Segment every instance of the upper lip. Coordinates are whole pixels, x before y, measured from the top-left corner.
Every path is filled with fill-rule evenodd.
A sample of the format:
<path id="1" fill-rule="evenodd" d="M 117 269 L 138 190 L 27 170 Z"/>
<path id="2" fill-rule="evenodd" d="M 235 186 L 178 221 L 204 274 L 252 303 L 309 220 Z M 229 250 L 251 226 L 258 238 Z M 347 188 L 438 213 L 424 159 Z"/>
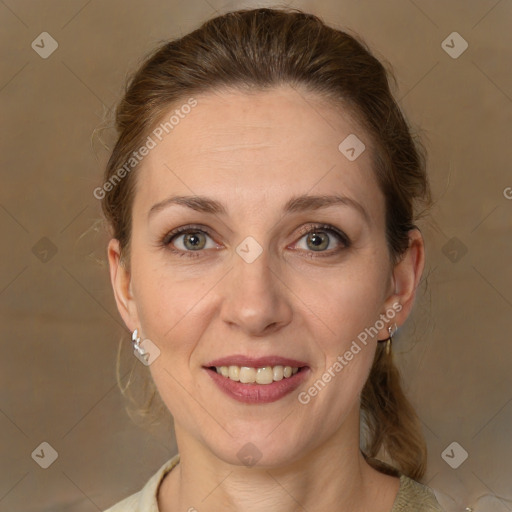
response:
<path id="1" fill-rule="evenodd" d="M 206 367 L 237 366 L 242 366 L 256 368 L 260 368 L 268 366 L 279 366 L 277 365 L 296 367 L 298 368 L 308 366 L 305 362 L 289 358 L 273 355 L 265 356 L 256 358 L 243 355 L 234 355 L 216 359 L 209 362 L 204 365 Z"/>

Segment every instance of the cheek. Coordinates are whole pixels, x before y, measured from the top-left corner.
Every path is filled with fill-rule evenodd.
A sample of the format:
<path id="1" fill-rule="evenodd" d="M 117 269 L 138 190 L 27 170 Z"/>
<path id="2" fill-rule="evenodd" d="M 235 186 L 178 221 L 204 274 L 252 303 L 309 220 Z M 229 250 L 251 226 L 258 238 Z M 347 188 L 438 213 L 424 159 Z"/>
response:
<path id="1" fill-rule="evenodd" d="M 151 339 L 159 347 L 160 355 L 149 367 L 154 382 L 162 399 L 175 418 L 182 423 L 189 424 L 193 428 L 199 428 L 196 424 L 202 416 L 204 412 L 190 396 L 195 395 L 197 367 L 194 371 L 191 359 L 202 335 L 206 324 L 204 310 L 208 298 L 207 294 L 212 285 L 202 279 L 175 280 L 176 273 L 160 269 L 150 272 L 144 271 L 152 265 L 145 265 L 136 278 L 137 306 L 144 337 Z"/>
<path id="2" fill-rule="evenodd" d="M 196 343 L 201 333 L 201 327 L 204 322 L 204 305 L 208 300 L 207 294 L 213 285 L 203 278 L 178 279 L 176 270 L 158 268 L 147 271 L 153 266 L 149 264 L 143 264 L 134 269 L 133 279 L 138 312 L 144 336 L 151 339 L 164 352 L 179 352 L 186 353 L 190 351 Z"/>
<path id="3" fill-rule="evenodd" d="M 305 301 L 300 314 L 306 317 L 315 351 L 318 355 L 312 387 L 306 390 L 307 395 L 304 400 L 311 400 L 313 408 L 322 409 L 327 424 L 336 425 L 343 421 L 343 417 L 355 404 L 368 377 L 374 357 L 376 346 L 375 339 L 368 335 L 368 329 L 374 325 L 380 313 L 382 294 L 382 275 L 378 266 L 369 264 L 343 269 L 327 278 L 315 283 L 301 279 L 301 287 L 297 294 Z"/>
<path id="4" fill-rule="evenodd" d="M 307 280 L 302 277 L 298 278 L 292 288 L 300 300 L 296 303 L 301 304 L 302 313 L 313 323 L 317 325 L 320 340 L 324 340 L 324 352 L 337 354 L 342 351 L 362 332 L 374 324 L 378 318 L 382 304 L 382 279 L 377 268 L 369 266 L 358 271 L 353 268 L 343 269 L 336 273 L 332 273 L 327 277 L 317 280 Z"/>

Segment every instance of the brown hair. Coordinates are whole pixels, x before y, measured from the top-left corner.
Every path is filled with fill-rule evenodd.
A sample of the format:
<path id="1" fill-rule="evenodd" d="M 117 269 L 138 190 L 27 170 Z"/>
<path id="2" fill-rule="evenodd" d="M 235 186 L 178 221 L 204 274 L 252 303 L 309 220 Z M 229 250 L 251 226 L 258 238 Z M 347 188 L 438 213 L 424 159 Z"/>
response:
<path id="1" fill-rule="evenodd" d="M 426 152 L 420 140 L 414 136 L 391 93 L 387 79 L 396 80 L 391 70 L 387 70 L 358 36 L 327 26 L 319 17 L 294 9 L 275 9 L 261 8 L 234 11 L 209 20 L 196 30 L 179 39 L 164 43 L 151 54 L 128 82 L 127 89 L 116 111 L 117 142 L 106 167 L 105 182 L 109 181 L 144 141 L 173 105 L 199 94 L 217 89 L 263 90 L 281 85 L 298 86 L 329 101 L 331 105 L 347 109 L 362 127 L 372 143 L 371 156 L 376 179 L 385 197 L 387 242 L 391 262 L 396 264 L 409 246 L 408 231 L 416 227 L 414 223 L 432 203 L 426 168 Z M 375 458 L 389 457 L 391 463 L 409 477 L 420 480 L 426 470 L 426 447 L 418 417 L 402 390 L 400 376 L 391 356 L 386 354 L 379 342 L 369 377 L 362 391 L 361 408 L 369 434 L 364 454 L 369 463 L 382 470 Z M 131 224 L 131 209 L 137 172 L 131 171 L 102 198 L 102 207 L 114 237 L 119 240 L 124 263 L 128 265 Z M 417 211 L 420 204 L 426 207 L 424 211 Z"/>

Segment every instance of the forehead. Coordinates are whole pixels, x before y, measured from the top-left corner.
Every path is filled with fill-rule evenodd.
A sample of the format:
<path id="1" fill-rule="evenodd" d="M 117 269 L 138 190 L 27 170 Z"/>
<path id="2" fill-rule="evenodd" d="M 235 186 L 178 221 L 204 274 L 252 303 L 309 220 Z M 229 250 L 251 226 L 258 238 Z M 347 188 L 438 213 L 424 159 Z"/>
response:
<path id="1" fill-rule="evenodd" d="M 161 119 L 164 124 L 175 113 L 171 124 L 166 125 L 168 133 L 164 130 L 150 134 L 155 145 L 144 158 L 138 170 L 134 212 L 145 213 L 156 203 L 173 194 L 204 195 L 218 199 L 230 206 L 261 212 L 262 206 L 283 205 L 291 195 L 337 193 L 348 196 L 363 204 L 371 217 L 381 218 L 383 201 L 371 167 L 371 140 L 347 112 L 328 104 L 316 95 L 288 86 L 273 89 L 255 92 L 219 91 L 194 96 L 197 103 L 193 108 L 180 109 L 180 104 L 176 105 Z M 353 162 L 338 147 L 344 139 L 354 135 L 367 147 Z"/>

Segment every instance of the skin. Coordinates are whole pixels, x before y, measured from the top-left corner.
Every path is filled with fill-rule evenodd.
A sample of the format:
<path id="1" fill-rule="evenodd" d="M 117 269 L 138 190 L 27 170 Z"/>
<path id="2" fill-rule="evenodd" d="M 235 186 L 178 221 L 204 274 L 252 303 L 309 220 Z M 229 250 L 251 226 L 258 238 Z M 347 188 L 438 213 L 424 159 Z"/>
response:
<path id="1" fill-rule="evenodd" d="M 424 265 L 424 244 L 419 230 L 410 230 L 410 248 L 394 268 L 386 245 L 384 198 L 375 181 L 370 162 L 371 141 L 349 115 L 335 110 L 312 93 L 285 86 L 251 94 L 238 91 L 210 92 L 196 97 L 198 104 L 142 161 L 133 206 L 133 227 L 129 264 L 121 264 L 118 240 L 111 240 L 108 249 L 111 277 L 118 309 L 127 327 L 156 344 L 162 353 L 149 367 L 160 395 L 173 415 L 181 463 L 167 475 L 159 489 L 158 501 L 161 512 L 183 511 L 193 507 L 202 512 L 228 510 L 292 512 L 297 510 L 390 511 L 399 488 L 399 480 L 376 471 L 365 462 L 359 450 L 359 396 L 369 373 L 378 339 L 388 338 L 387 326 L 394 322 L 401 327 L 410 313 Z M 276 402 L 256 405 L 237 402 L 220 391 L 202 366 L 213 359 L 234 354 L 244 354 L 257 357 L 272 354 L 303 360 L 309 367 L 309 375 L 299 389 Z M 307 390 L 350 346 L 352 341 L 398 302 L 402 308 L 306 406 L 297 401 L 297 392 Z M 347 196 L 360 203 L 368 214 L 368 223 L 355 208 L 340 205 L 283 215 L 282 207 L 294 195 L 335 193 Z M 222 202 L 228 214 L 200 213 L 184 206 L 169 206 L 147 218 L 150 207 L 172 195 L 204 195 Z M 179 234 L 169 245 L 186 254 L 180 258 L 161 242 L 173 228 L 195 223 L 210 230 L 199 243 L 202 248 L 194 251 Z M 348 247 L 332 233 L 322 231 L 329 244 L 320 250 L 299 229 L 323 222 L 343 231 L 351 241 Z M 355 161 L 350 161 L 337 149 L 340 142 L 354 132 L 367 148 Z M 248 236 L 254 237 L 264 252 L 250 264 L 236 254 L 236 247 Z M 249 441 L 257 447 L 262 456 L 255 466 L 246 468 L 236 454 Z"/>

